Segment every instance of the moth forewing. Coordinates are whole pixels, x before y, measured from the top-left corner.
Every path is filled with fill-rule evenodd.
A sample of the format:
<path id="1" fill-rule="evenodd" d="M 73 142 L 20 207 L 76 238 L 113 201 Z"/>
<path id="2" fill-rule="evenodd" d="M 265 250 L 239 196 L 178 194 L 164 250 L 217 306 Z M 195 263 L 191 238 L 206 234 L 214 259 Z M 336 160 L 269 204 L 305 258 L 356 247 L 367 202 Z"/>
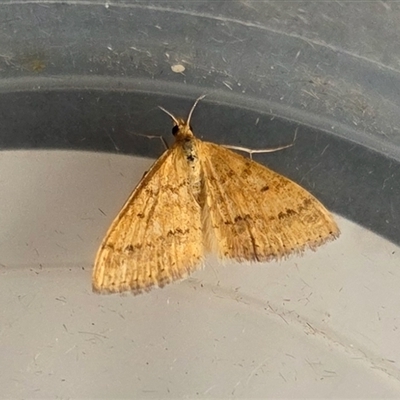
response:
<path id="1" fill-rule="evenodd" d="M 149 290 L 154 286 L 162 287 L 172 281 L 184 278 L 201 264 L 203 252 L 200 208 L 189 189 L 187 177 L 189 170 L 180 147 L 173 147 L 158 160 L 140 182 L 110 227 L 96 257 L 93 273 L 93 288 L 95 292 L 106 293 L 131 291 L 136 294 Z"/>
<path id="2" fill-rule="evenodd" d="M 338 236 L 339 230 L 331 215 L 317 199 L 297 184 L 258 163 L 213 143 L 201 142 L 199 157 L 202 163 L 207 199 L 205 206 L 210 219 L 208 226 L 212 226 L 214 234 L 208 233 L 208 237 L 214 237 L 216 243 L 209 246 L 217 249 L 220 258 L 232 258 L 237 260 L 264 261 L 281 258 L 293 253 L 301 252 L 308 247 L 312 249 Z"/>

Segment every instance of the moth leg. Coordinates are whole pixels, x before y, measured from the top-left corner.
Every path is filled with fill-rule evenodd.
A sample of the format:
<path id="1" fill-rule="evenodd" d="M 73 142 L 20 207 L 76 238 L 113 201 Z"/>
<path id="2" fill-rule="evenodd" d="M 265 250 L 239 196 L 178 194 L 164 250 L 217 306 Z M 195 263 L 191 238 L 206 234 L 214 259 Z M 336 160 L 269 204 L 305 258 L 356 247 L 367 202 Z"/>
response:
<path id="1" fill-rule="evenodd" d="M 263 153 L 271 153 L 273 152 L 282 150 L 293 146 L 297 137 L 297 134 L 298 128 L 296 128 L 293 140 L 290 144 L 277 147 L 268 149 L 251 149 L 239 146 L 227 145 L 220 145 L 222 146 L 229 149 L 240 151 L 248 153 L 251 160 L 253 159 L 252 155 L 254 154 Z"/>
<path id="2" fill-rule="evenodd" d="M 145 137 L 149 139 L 152 139 L 157 138 L 161 140 L 165 148 L 165 150 L 168 150 L 169 148 L 168 144 L 163 136 L 159 135 L 151 135 L 136 133 L 132 133 L 133 135 L 138 136 Z"/>

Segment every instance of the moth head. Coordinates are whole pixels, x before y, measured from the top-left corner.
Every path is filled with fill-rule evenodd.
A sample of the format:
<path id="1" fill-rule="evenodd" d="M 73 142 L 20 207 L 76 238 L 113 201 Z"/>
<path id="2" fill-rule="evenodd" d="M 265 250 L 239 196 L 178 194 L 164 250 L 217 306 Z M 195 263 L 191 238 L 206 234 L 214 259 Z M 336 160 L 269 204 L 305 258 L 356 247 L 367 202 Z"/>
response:
<path id="1" fill-rule="evenodd" d="M 192 128 L 190 124 L 191 118 L 194 110 L 199 101 L 203 99 L 206 95 L 201 95 L 195 102 L 192 107 L 186 120 L 180 117 L 176 117 L 171 113 L 162 107 L 159 106 L 160 109 L 170 116 L 173 121 L 172 133 L 175 137 L 177 141 L 178 140 L 194 136 L 193 133 Z"/>

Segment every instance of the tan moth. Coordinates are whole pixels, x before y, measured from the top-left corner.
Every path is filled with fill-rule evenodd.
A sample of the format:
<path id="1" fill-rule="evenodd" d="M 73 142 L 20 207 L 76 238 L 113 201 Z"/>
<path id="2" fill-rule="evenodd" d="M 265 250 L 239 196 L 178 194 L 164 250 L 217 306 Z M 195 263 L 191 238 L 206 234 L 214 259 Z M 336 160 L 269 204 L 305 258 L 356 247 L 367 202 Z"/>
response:
<path id="1" fill-rule="evenodd" d="M 93 271 L 92 283 L 94 292 L 109 293 L 129 291 L 135 294 L 187 277 L 190 273 L 200 268 L 207 253 L 214 253 L 220 258 L 241 261 L 266 261 L 283 258 L 293 253 L 302 253 L 307 247 L 312 249 L 339 236 L 339 230 L 332 216 L 319 201 L 299 185 L 252 160 L 216 144 L 202 141 L 194 136 L 190 124 L 193 110 L 202 97 L 195 102 L 186 120 L 174 116 L 163 109 L 172 118 L 175 143 L 160 156 L 136 187 L 111 225 L 97 253 Z"/>

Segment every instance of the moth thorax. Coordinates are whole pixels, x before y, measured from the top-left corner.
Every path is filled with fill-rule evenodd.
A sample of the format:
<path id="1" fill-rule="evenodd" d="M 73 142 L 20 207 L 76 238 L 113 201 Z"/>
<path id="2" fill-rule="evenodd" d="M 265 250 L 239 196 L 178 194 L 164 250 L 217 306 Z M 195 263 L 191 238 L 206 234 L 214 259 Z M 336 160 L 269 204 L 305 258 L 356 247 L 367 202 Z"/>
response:
<path id="1" fill-rule="evenodd" d="M 199 203 L 202 182 L 201 169 L 201 165 L 198 158 L 198 151 L 195 138 L 190 139 L 188 138 L 182 142 L 182 147 L 184 154 L 188 167 L 188 177 L 190 184 L 191 189 L 194 196 Z"/>

